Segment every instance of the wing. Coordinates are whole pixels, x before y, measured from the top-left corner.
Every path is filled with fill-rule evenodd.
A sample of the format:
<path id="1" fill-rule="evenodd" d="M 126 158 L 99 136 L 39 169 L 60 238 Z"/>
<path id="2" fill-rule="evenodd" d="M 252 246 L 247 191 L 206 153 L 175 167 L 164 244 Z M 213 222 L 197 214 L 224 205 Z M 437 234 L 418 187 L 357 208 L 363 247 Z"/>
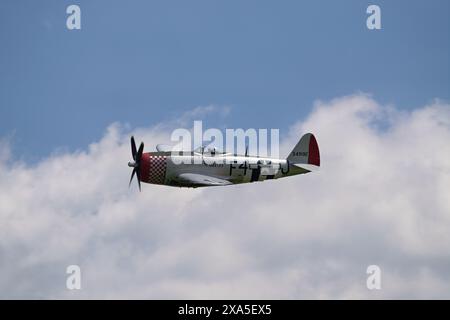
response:
<path id="1" fill-rule="evenodd" d="M 178 174 L 177 180 L 182 183 L 187 185 L 196 186 L 221 186 L 233 184 L 231 182 L 226 180 L 210 176 L 198 174 L 190 173 L 184 173 L 179 175 Z"/>

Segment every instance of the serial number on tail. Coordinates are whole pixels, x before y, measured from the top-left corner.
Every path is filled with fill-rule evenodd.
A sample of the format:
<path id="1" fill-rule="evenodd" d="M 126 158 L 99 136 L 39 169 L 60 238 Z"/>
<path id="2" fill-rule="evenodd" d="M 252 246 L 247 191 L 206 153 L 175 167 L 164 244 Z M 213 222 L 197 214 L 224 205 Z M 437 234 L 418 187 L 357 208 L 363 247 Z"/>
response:
<path id="1" fill-rule="evenodd" d="M 292 152 L 292 156 L 308 156 L 308 152 L 302 152 L 298 151 L 296 152 Z"/>

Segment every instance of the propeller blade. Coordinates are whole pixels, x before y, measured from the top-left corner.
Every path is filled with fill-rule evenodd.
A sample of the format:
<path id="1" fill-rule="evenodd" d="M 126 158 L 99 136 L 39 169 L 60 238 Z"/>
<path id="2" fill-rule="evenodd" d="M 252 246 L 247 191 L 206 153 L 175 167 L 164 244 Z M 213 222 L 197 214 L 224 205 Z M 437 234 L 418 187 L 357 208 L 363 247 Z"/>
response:
<path id="1" fill-rule="evenodd" d="M 139 148 L 139 149 L 137 153 L 136 159 L 135 160 L 136 162 L 140 162 L 144 147 L 144 143 L 142 141 Z"/>
<path id="2" fill-rule="evenodd" d="M 140 193 L 141 191 L 141 184 L 140 180 L 141 180 L 140 178 L 140 174 L 139 170 L 136 170 L 137 179 Z"/>
<path id="3" fill-rule="evenodd" d="M 134 167 L 132 173 L 129 183 L 129 188 L 130 186 L 132 181 L 134 177 L 134 175 L 136 171 L 136 170 Z"/>
<path id="4" fill-rule="evenodd" d="M 136 160 L 136 155 L 137 151 L 136 150 L 136 146 L 134 138 L 134 136 L 131 136 L 131 148 L 133 160 L 137 161 Z"/>

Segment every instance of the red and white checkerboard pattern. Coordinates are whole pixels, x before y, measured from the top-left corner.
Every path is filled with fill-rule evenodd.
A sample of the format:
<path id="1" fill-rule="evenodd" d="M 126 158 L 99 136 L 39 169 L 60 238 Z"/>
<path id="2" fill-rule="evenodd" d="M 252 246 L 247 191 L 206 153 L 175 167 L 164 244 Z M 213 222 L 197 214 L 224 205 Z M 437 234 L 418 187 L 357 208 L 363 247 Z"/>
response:
<path id="1" fill-rule="evenodd" d="M 149 167 L 149 176 L 148 181 L 149 183 L 158 184 L 163 184 L 165 179 L 166 169 L 167 165 L 166 158 L 165 156 L 150 156 L 149 159 L 150 166 Z"/>

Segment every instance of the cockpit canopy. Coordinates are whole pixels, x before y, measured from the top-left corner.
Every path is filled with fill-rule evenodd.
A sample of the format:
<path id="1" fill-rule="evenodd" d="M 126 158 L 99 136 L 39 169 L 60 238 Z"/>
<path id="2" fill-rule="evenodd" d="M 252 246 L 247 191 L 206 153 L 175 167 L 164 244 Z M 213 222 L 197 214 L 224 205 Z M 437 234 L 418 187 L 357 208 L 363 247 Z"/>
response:
<path id="1" fill-rule="evenodd" d="M 220 155 L 227 154 L 227 153 L 222 151 L 215 147 L 210 147 L 206 148 L 205 146 L 201 146 L 197 148 L 192 152 L 199 154 L 215 156 L 213 155 Z"/>

